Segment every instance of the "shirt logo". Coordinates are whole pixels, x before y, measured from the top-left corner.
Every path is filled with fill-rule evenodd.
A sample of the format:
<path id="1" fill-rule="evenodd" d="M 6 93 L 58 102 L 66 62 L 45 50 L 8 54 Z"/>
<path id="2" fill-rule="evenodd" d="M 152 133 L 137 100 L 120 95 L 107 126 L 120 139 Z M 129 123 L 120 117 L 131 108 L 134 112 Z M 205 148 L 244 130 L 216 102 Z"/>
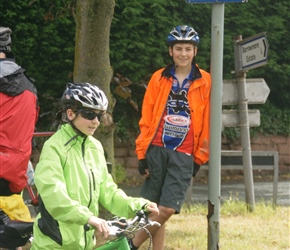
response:
<path id="1" fill-rule="evenodd" d="M 178 126 L 188 126 L 191 122 L 189 118 L 183 116 L 177 115 L 166 115 L 164 118 L 165 122 L 166 122 L 173 125 Z"/>

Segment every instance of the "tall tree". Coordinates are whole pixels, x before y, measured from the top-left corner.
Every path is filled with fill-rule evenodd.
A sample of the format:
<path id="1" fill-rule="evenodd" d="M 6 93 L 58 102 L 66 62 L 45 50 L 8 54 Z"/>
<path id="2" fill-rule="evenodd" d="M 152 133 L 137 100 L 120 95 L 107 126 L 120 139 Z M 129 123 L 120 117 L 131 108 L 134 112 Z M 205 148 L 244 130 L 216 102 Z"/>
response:
<path id="1" fill-rule="evenodd" d="M 130 79 L 134 84 L 130 85 L 133 100 L 138 102 L 140 109 L 145 89 L 139 83 L 145 83 L 154 71 L 170 62 L 166 46 L 166 38 L 169 28 L 183 23 L 191 25 L 198 31 L 201 39 L 197 60 L 200 67 L 209 70 L 210 62 L 211 4 L 188 4 L 183 0 L 115 0 L 114 15 L 110 29 L 110 62 L 114 71 Z M 75 41 L 75 20 L 71 15 L 71 10 L 76 10 L 75 3 L 79 0 L 30 1 L 14 0 L 12 1 L 0 1 L 0 15 L 1 25 L 10 27 L 13 31 L 12 38 L 12 48 L 16 57 L 16 61 L 26 69 L 29 76 L 35 78 L 40 104 L 42 116 L 37 125 L 38 130 L 55 129 L 50 126 L 58 104 L 54 99 L 61 97 L 66 82 L 71 80 L 74 63 Z M 289 118 L 290 94 L 289 90 L 290 68 L 289 60 L 290 50 L 288 43 L 290 38 L 289 25 L 289 0 L 279 0 L 274 5 L 272 0 L 252 0 L 245 4 L 225 4 L 224 60 L 223 64 L 225 80 L 235 77 L 230 73 L 234 68 L 233 36 L 241 34 L 245 38 L 261 32 L 266 32 L 269 43 L 269 63 L 262 67 L 249 71 L 246 77 L 251 78 L 263 77 L 271 90 L 267 103 L 258 107 L 261 111 L 261 126 L 256 128 L 265 133 L 264 126 L 269 124 L 268 133 L 289 134 Z M 130 139 L 134 143 L 135 134 L 131 133 L 133 127 L 135 132 L 139 129 L 137 125 L 140 115 L 129 103 L 117 96 L 111 89 L 117 101 L 113 115 L 116 129 L 114 133 L 122 140 Z M 108 9 L 113 12 L 114 1 L 92 1 L 83 0 L 80 4 L 92 6 L 91 10 L 82 7 L 84 15 L 76 20 L 81 24 L 87 27 L 88 31 L 96 33 L 106 26 L 112 20 L 111 12 L 106 16 Z M 106 78 L 103 69 L 103 63 L 107 64 L 107 51 L 105 39 L 109 36 L 98 33 L 98 39 L 92 34 L 80 34 L 93 40 L 95 47 L 103 47 L 100 51 L 96 48 L 86 47 L 87 53 L 95 53 L 101 63 L 96 62 L 94 71 L 99 77 Z M 104 17 L 107 23 L 93 26 L 85 25 L 86 20 L 93 21 Z M 83 61 L 87 56 L 82 49 L 75 52 Z M 79 70 L 77 65 L 74 79 L 81 79 L 77 75 Z M 100 9 L 102 4 L 102 11 L 97 12 L 93 5 Z M 87 67 L 87 62 L 80 66 Z M 103 84 L 108 80 L 97 82 Z M 88 13 L 93 12 L 92 18 Z M 81 41 L 86 42 L 84 36 Z"/>
<path id="2" fill-rule="evenodd" d="M 110 92 L 110 83 L 112 76 L 112 71 L 109 58 L 109 42 L 110 30 L 115 4 L 115 0 L 77 0 L 76 5 L 76 12 L 75 16 L 76 26 L 75 49 L 75 56 L 73 77 L 75 82 L 88 82 L 96 85 L 102 89 L 106 94 L 109 100 L 108 113 L 106 117 L 106 126 L 101 126 L 97 131 L 96 137 L 102 142 L 107 158 L 107 160 L 113 163 L 114 155 L 114 142 L 113 138 L 114 132 L 114 128 L 111 115 L 114 107 L 114 102 Z"/>

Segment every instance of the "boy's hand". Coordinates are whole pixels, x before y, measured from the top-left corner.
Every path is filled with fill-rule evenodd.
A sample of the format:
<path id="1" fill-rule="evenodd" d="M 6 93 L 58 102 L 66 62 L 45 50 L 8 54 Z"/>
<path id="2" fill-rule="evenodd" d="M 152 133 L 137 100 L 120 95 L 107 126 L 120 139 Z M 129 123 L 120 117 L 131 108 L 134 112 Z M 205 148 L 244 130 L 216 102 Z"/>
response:
<path id="1" fill-rule="evenodd" d="M 110 229 L 107 223 L 104 219 L 99 218 L 95 216 L 91 216 L 88 221 L 88 224 L 96 228 L 95 233 L 96 237 L 100 237 L 107 238 L 109 234 L 110 230 Z"/>
<path id="2" fill-rule="evenodd" d="M 195 177 L 200 168 L 200 165 L 194 162 L 193 165 L 193 175 L 191 176 Z"/>
<path id="3" fill-rule="evenodd" d="M 141 176 L 148 177 L 149 175 L 148 165 L 146 159 L 141 159 L 143 160 L 139 160 L 138 170 Z"/>
<path id="4" fill-rule="evenodd" d="M 148 203 L 145 207 L 145 211 L 152 213 L 153 215 L 157 215 L 159 214 L 159 210 L 157 204 L 153 202 Z"/>

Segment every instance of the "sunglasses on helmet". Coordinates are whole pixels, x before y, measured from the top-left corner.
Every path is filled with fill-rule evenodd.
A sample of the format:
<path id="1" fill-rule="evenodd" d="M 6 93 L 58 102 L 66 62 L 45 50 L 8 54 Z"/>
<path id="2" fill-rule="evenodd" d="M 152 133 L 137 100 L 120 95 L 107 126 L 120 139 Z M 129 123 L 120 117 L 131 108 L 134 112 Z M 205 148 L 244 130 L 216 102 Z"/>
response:
<path id="1" fill-rule="evenodd" d="M 97 117 L 100 122 L 102 117 L 105 113 L 105 111 L 95 111 L 84 109 L 80 110 L 79 111 L 78 109 L 77 114 L 81 114 L 82 117 L 88 120 L 93 120 Z"/>

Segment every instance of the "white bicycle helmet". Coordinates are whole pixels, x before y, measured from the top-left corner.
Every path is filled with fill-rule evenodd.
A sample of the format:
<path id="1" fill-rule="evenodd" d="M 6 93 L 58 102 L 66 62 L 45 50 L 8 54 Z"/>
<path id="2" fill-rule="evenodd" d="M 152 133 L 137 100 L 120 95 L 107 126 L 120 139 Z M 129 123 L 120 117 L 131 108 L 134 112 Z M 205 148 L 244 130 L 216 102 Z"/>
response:
<path id="1" fill-rule="evenodd" d="M 192 27 L 185 25 L 179 25 L 181 26 L 177 26 L 168 34 L 167 41 L 169 45 L 172 45 L 178 42 L 183 42 L 192 43 L 196 46 L 198 46 L 199 42 L 199 36 L 197 32 Z"/>
<path id="2" fill-rule="evenodd" d="M 87 108 L 97 110 L 106 111 L 108 106 L 108 100 L 103 91 L 96 86 L 89 83 L 67 83 L 66 88 L 61 99 L 62 104 L 64 105 L 68 105 L 70 104 L 79 107 Z"/>
<path id="3" fill-rule="evenodd" d="M 11 38 L 10 34 L 12 33 L 11 29 L 7 27 L 0 27 L 0 51 L 10 52 L 11 50 L 10 43 L 11 45 Z"/>

